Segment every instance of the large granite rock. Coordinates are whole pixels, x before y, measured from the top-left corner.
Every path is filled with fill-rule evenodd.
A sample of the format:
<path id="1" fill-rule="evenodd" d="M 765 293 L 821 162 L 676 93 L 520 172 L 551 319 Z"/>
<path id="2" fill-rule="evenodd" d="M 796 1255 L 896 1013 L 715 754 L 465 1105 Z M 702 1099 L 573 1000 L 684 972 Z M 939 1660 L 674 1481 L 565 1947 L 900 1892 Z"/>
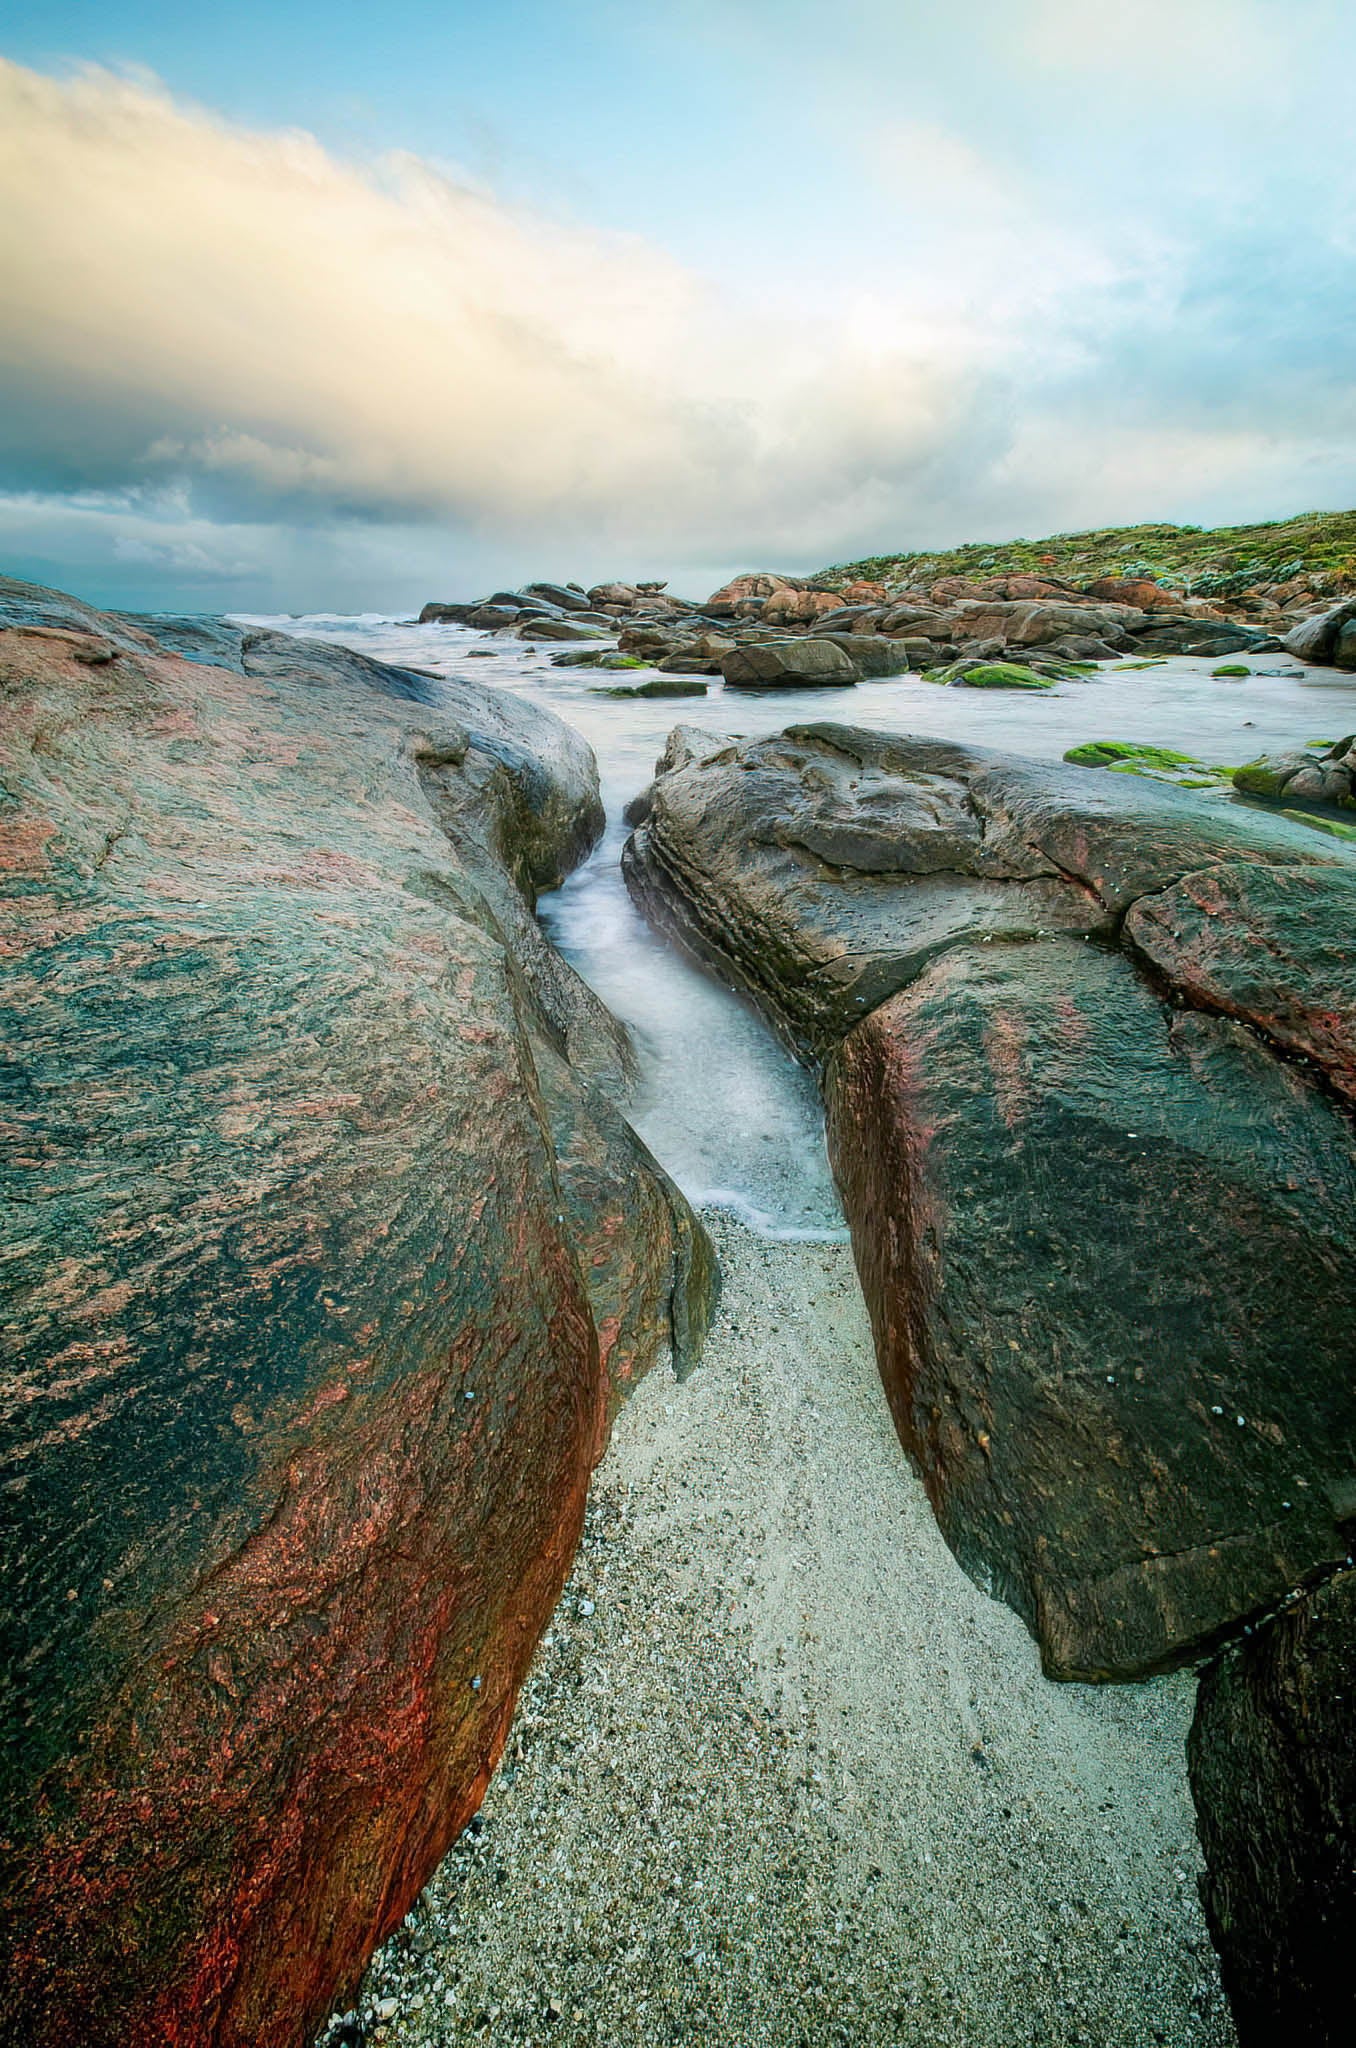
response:
<path id="1" fill-rule="evenodd" d="M 720 670 L 728 687 L 740 689 L 815 688 L 852 686 L 858 679 L 858 670 L 842 648 L 829 639 L 805 638 L 764 641 L 738 646 L 719 658 Z"/>
<path id="2" fill-rule="evenodd" d="M 1356 597 L 1351 597 L 1317 615 L 1306 619 L 1284 636 L 1282 644 L 1287 651 L 1311 663 L 1331 663 L 1345 667 L 1356 667 L 1356 650 L 1347 631 L 1356 621 Z"/>
<path id="3" fill-rule="evenodd" d="M 625 1037 L 542 938 L 530 906 L 589 847 L 601 822 L 592 757 L 567 727 L 525 702 L 271 634 L 243 634 L 232 665 L 160 651 L 141 623 L 101 616 L 57 594 L 0 584 L 7 1158 L 11 1199 L 3 1398 L 5 2038 L 24 2042 L 294 2048 L 349 1986 L 478 1803 L 500 1750 L 519 1681 L 569 1565 L 590 1473 L 619 1393 L 665 1352 L 683 1369 L 699 1346 L 714 1279 L 700 1226 L 622 1120 Z"/>
<path id="4" fill-rule="evenodd" d="M 1148 654 L 1206 656 L 1275 651 L 1283 644 L 1270 633 L 1224 618 L 1182 617 L 1158 614 L 1149 630 L 1137 635 L 1134 645 L 1137 652 Z"/>
<path id="5" fill-rule="evenodd" d="M 1231 1650 L 1203 1678 L 1187 1749 L 1199 1831 L 1208 1869 L 1201 1888 L 1242 2048 L 1345 2048 L 1356 2033 L 1356 1986 L 1351 1967 L 1351 1943 L 1356 1931 L 1356 1571 L 1347 1569 L 1301 1599 Z"/>
<path id="6" fill-rule="evenodd" d="M 901 638 L 859 631 L 821 632 L 815 638 L 829 641 L 846 655 L 859 677 L 891 677 L 909 672 L 911 650 Z"/>
<path id="7" fill-rule="evenodd" d="M 1314 1064 L 1335 1091 L 1356 1105 L 1356 867 L 1339 870 L 1239 863 L 1204 869 L 1163 892 L 1146 895 L 1131 908 L 1124 927 L 1127 941 L 1170 985 L 1198 1007 L 1238 1018 L 1260 1030 L 1270 1042 Z"/>
<path id="8" fill-rule="evenodd" d="M 1032 647 L 1058 642 L 1069 636 L 1097 636 L 1113 648 L 1131 645 L 1130 634 L 1148 623 L 1145 614 L 1135 607 L 1120 604 L 1041 600 L 986 599 L 957 601 L 945 617 L 951 639 L 986 641 L 993 639 L 1013 647 Z"/>
<path id="9" fill-rule="evenodd" d="M 1333 1094 L 1349 1084 L 1356 969 L 1349 944 L 1356 861 L 1280 817 L 1146 782 L 1012 760 L 948 743 L 811 725 L 739 745 L 683 733 L 642 809 L 624 861 L 633 894 L 653 919 L 757 1000 L 794 1047 L 824 1068 L 832 1154 L 873 1319 L 883 1377 L 902 1439 L 919 1463 L 944 1532 L 969 1571 L 1027 1618 L 1053 1676 L 1131 1677 L 1196 1655 L 1346 1551 L 1342 1506 L 1356 1461 L 1356 1388 L 1333 1308 L 1356 1283 L 1356 1138 Z"/>

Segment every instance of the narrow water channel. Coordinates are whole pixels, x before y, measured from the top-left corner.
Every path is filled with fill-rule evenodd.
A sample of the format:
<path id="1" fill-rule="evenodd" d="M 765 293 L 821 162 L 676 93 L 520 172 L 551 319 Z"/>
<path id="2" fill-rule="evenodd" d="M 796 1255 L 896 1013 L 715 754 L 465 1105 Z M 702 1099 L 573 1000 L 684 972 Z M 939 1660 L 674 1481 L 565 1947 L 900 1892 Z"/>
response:
<path id="1" fill-rule="evenodd" d="M 1132 1688 L 1048 1684 L 1023 1623 L 967 1579 L 948 1550 L 890 1423 L 826 1157 L 817 1089 L 744 1003 L 656 939 L 632 907 L 621 880 L 622 814 L 678 721 L 733 735 L 819 718 L 959 738 L 1045 759 L 1097 737 L 1156 742 L 1220 762 L 1356 729 L 1356 680 L 1263 657 L 1245 681 L 1214 679 L 1208 660 L 1100 674 L 1039 696 L 946 690 L 909 677 L 838 691 L 634 701 L 589 694 L 595 672 L 553 668 L 547 651 L 447 627 L 331 616 L 257 621 L 430 671 L 530 694 L 579 728 L 597 753 L 609 826 L 591 858 L 540 910 L 556 944 L 636 1035 L 643 1077 L 632 1121 L 714 1229 L 726 1286 L 700 1371 L 682 1384 L 651 1374 L 624 1409 L 594 1480 L 575 1568 L 527 1680 L 504 1761 L 478 1814 L 324 2038 L 388 2048 L 445 2048 L 461 2038 L 539 2048 L 651 2048 L 657 2042 L 856 2048 L 1233 2048 L 1234 2035 L 1196 1893 L 1200 1866 L 1183 1752 L 1196 1684 L 1188 1670 Z"/>
<path id="2" fill-rule="evenodd" d="M 730 735 L 773 732 L 789 723 L 824 719 L 965 740 L 1037 758 L 1057 759 L 1071 746 L 1094 738 L 1154 742 L 1221 763 L 1356 730 L 1356 677 L 1306 667 L 1281 654 L 1249 658 L 1247 680 L 1214 678 L 1212 659 L 1177 659 L 1152 668 L 1110 668 L 1042 694 L 944 689 L 915 676 L 868 682 L 854 689 L 740 694 L 713 682 L 705 699 L 613 699 L 594 692 L 613 677 L 592 670 L 552 667 L 550 649 L 446 625 L 416 626 L 385 615 L 254 617 L 245 622 L 346 645 L 377 658 L 530 695 L 575 726 L 595 749 L 609 824 L 590 860 L 540 909 L 554 943 L 636 1036 L 643 1081 L 630 1120 L 692 1201 L 729 1210 L 763 1236 L 841 1239 L 845 1235 L 824 1149 L 818 1091 L 743 1000 L 702 974 L 653 934 L 629 901 L 619 870 L 624 804 L 647 783 L 672 725 L 685 722 Z"/>

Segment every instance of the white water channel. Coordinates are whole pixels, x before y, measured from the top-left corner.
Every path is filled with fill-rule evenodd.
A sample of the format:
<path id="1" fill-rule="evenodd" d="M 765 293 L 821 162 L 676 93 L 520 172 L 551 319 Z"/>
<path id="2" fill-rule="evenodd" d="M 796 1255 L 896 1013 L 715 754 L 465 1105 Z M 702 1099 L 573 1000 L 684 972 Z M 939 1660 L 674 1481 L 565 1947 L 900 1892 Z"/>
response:
<path id="1" fill-rule="evenodd" d="M 641 1091 L 627 1113 L 649 1146 L 693 1202 L 725 1206 L 766 1235 L 841 1238 L 845 1233 L 825 1154 L 818 1091 L 742 999 L 715 983 L 654 935 L 631 904 L 620 873 L 624 806 L 649 780 L 669 730 L 679 721 L 729 735 L 768 734 L 790 723 L 824 720 L 965 740 L 1036 758 L 1057 759 L 1072 745 L 1099 738 L 1153 743 L 1228 764 L 1356 730 L 1356 676 L 1301 666 L 1285 655 L 1230 657 L 1251 669 L 1247 680 L 1213 678 L 1214 660 L 1179 658 L 1146 670 L 1111 666 L 1042 694 L 943 688 L 912 676 L 863 683 L 854 689 L 739 694 L 713 679 L 705 699 L 612 699 L 590 692 L 629 676 L 551 665 L 551 648 L 446 625 L 416 626 L 388 616 L 241 617 L 240 622 L 349 646 L 377 659 L 519 692 L 547 705 L 585 735 L 598 759 L 608 830 L 590 858 L 539 911 L 558 948 L 633 1032 L 641 1062 Z"/>

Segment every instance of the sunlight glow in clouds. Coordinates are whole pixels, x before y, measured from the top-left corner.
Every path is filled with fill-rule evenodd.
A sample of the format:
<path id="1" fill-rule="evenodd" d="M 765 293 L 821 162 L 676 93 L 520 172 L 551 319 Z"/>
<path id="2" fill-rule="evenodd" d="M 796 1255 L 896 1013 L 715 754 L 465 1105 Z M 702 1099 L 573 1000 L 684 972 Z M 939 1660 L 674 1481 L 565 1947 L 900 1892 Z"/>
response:
<path id="1" fill-rule="evenodd" d="M 782 221 L 775 260 L 700 275 L 650 241 L 515 207 L 410 152 L 354 161 L 302 133 L 245 127 L 175 98 L 152 77 L 88 68 L 64 80 L 0 62 L 0 549 L 9 560 L 101 563 L 105 590 L 136 569 L 138 590 L 240 585 L 240 602 L 410 602 L 455 541 L 471 582 L 542 568 L 583 573 L 773 562 L 801 568 L 879 547 L 1134 517 L 1252 517 L 1356 499 L 1356 386 L 1351 367 L 1350 144 L 1334 130 L 1326 159 L 1289 149 L 1287 177 L 1319 176 L 1329 205 L 1295 213 L 1293 184 L 1269 219 L 1257 198 L 1218 200 L 1219 144 L 1199 152 L 1201 176 L 1150 199 L 1134 151 L 1190 151 L 1177 117 L 1153 139 L 1120 122 L 1134 202 L 1110 204 L 1076 176 L 1103 103 L 1133 110 L 1156 69 L 1233 108 L 1254 107 L 1273 55 L 1268 0 L 1196 0 L 1185 16 L 1162 0 L 1137 0 L 1091 25 L 1065 0 L 975 0 L 991 27 L 1006 104 L 1025 90 L 1032 112 L 1015 127 L 952 118 L 945 95 L 866 92 L 848 120 L 830 49 L 797 101 L 796 176 L 840 178 L 865 226 L 798 247 Z M 1087 87 L 1052 124 L 1030 97 L 1048 80 Z M 860 78 L 860 56 L 845 33 L 837 57 Z"/>
<path id="2" fill-rule="evenodd" d="M 666 536 L 773 521 L 784 499 L 828 491 L 839 511 L 872 482 L 877 442 L 883 475 L 902 476 L 954 436 L 964 370 L 845 327 L 780 340 L 753 320 L 733 324 L 699 281 L 641 243 L 591 234 L 512 212 L 403 156 L 370 173 L 336 161 L 305 135 L 251 135 L 173 103 L 153 85 L 91 72 L 66 86 L 6 66 L 0 72 L 3 198 L 0 253 L 7 280 L 0 353 L 7 386 L 23 396 L 16 451 L 40 470 L 55 447 L 110 487 L 180 473 L 216 481 L 234 502 L 306 504 L 376 516 L 436 516 L 505 522 L 556 518 Z"/>

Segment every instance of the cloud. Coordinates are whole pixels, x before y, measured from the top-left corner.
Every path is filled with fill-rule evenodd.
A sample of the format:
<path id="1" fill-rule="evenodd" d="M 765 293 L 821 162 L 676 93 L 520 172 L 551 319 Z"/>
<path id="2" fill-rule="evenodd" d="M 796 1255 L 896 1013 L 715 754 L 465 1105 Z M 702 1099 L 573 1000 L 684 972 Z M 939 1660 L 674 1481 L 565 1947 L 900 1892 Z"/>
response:
<path id="1" fill-rule="evenodd" d="M 720 286 L 649 242 L 512 206 L 409 153 L 349 162 L 303 133 L 254 131 L 172 98 L 154 79 L 91 69 L 60 81 L 0 61 L 0 536 L 27 536 L 26 562 L 94 561 L 104 590 L 135 571 L 138 591 L 246 585 L 257 603 L 375 601 L 460 583 L 552 564 L 560 574 L 771 561 L 791 568 L 893 546 L 1121 518 L 1257 516 L 1356 495 L 1356 399 L 1346 340 L 1355 311 L 1346 202 L 1324 211 L 1278 181 L 1272 204 L 1191 187 L 1169 204 L 1138 182 L 1119 195 L 1041 165 L 1069 125 L 1039 130 L 1037 145 L 942 112 L 840 111 L 843 187 L 872 228 L 833 252 L 814 246 Z M 1138 0 L 1113 31 L 1084 25 L 1085 79 L 1133 78 L 1145 47 L 1166 35 L 1166 0 Z M 1068 0 L 1046 0 L 1026 18 L 1029 70 L 1002 82 L 1008 97 L 1076 60 Z M 1260 0 L 1242 0 L 1238 64 L 1252 77 Z M 1325 162 L 1323 190 L 1343 194 L 1350 170 Z M 1226 0 L 1201 0 L 1197 27 Z"/>
<path id="2" fill-rule="evenodd" d="M 263 507 L 371 518 L 443 518 L 475 525 L 558 521 L 682 539 L 715 522 L 726 531 L 770 529 L 796 494 L 812 495 L 823 530 L 878 476 L 897 480 L 931 463 L 968 401 L 966 366 L 873 336 L 864 344 L 845 321 L 808 322 L 791 338 L 749 316 L 733 321 L 702 282 L 647 245 L 511 210 L 404 155 L 369 168 L 340 162 L 303 134 L 254 134 L 172 101 L 153 83 L 91 70 L 64 84 L 5 64 L 0 67 L 0 257 L 6 278 L 0 359 L 7 418 L 0 453 L 11 478 L 43 487 L 117 488 L 183 476 L 228 517 Z"/>

